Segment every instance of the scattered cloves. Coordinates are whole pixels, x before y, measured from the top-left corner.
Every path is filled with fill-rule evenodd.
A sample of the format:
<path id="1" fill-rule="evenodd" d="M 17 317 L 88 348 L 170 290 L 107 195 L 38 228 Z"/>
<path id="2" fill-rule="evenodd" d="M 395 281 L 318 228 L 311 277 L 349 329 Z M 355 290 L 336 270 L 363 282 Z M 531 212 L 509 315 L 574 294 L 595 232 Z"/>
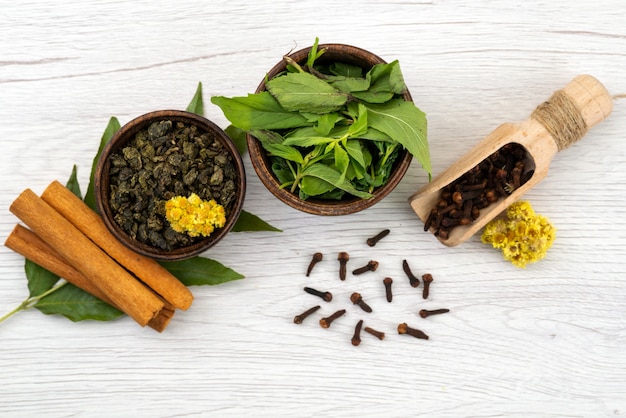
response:
<path id="1" fill-rule="evenodd" d="M 371 271 L 373 272 L 377 270 L 379 264 L 377 261 L 371 260 L 364 266 L 353 270 L 353 275 L 358 275 Z"/>
<path id="2" fill-rule="evenodd" d="M 363 320 L 359 320 L 355 327 L 355 329 L 351 342 L 353 346 L 357 346 L 360 344 L 361 340 L 360 336 L 361 330 L 361 328 L 363 324 Z"/>
<path id="3" fill-rule="evenodd" d="M 317 305 L 313 307 L 300 314 L 295 316 L 293 322 L 296 324 L 300 324 L 309 316 L 315 312 L 320 309 L 320 305 Z"/>
<path id="4" fill-rule="evenodd" d="M 324 292 L 314 289 L 310 287 L 304 287 L 304 291 L 312 295 L 317 296 L 323 299 L 324 301 L 329 302 L 332 300 L 332 293 L 328 292 L 329 291 Z"/>
<path id="5" fill-rule="evenodd" d="M 313 254 L 312 259 L 307 269 L 306 276 L 308 277 L 312 271 L 315 265 L 323 259 L 323 254 L 319 252 L 317 252 Z"/>
<path id="6" fill-rule="evenodd" d="M 366 240 L 367 245 L 371 247 L 375 246 L 381 239 L 385 237 L 390 233 L 390 229 L 385 229 L 380 232 L 374 236 Z"/>
<path id="7" fill-rule="evenodd" d="M 381 332 L 376 330 L 369 327 L 365 327 L 364 330 L 365 331 L 374 336 L 380 340 L 382 340 L 386 337 L 385 336 L 384 332 Z"/>
<path id="8" fill-rule="evenodd" d="M 432 275 L 427 273 L 422 276 L 423 284 L 424 282 L 423 295 L 422 293 L 423 299 L 428 299 L 430 286 L 434 279 L 433 279 Z"/>
<path id="9" fill-rule="evenodd" d="M 346 278 L 346 265 L 349 259 L 349 254 L 346 252 L 339 252 L 338 256 L 338 260 L 340 264 L 339 274 L 340 280 L 344 281 Z"/>
<path id="10" fill-rule="evenodd" d="M 403 269 L 405 273 L 409 279 L 411 287 L 418 287 L 420 283 L 418 278 L 413 274 L 406 260 L 403 260 Z"/>
<path id="11" fill-rule="evenodd" d="M 447 309 L 441 309 L 429 310 L 423 309 L 419 311 L 419 313 L 420 317 L 425 318 L 429 317 L 429 316 L 447 313 L 451 310 Z"/>
<path id="12" fill-rule="evenodd" d="M 319 322 L 321 327 L 324 328 L 329 328 L 332 322 L 346 313 L 346 309 L 342 309 L 337 311 L 328 317 L 322 318 Z"/>
<path id="13" fill-rule="evenodd" d="M 416 338 L 428 340 L 429 336 L 424 333 L 423 331 L 409 327 L 406 323 L 400 323 L 397 328 L 398 334 L 405 334 L 410 335 Z"/>
<path id="14" fill-rule="evenodd" d="M 351 294 L 350 299 L 352 303 L 357 305 L 364 311 L 370 313 L 372 312 L 372 308 L 366 303 L 363 301 L 362 297 L 359 292 L 355 292 Z"/>
<path id="15" fill-rule="evenodd" d="M 383 283 L 385 287 L 386 298 L 387 302 L 391 303 L 392 301 L 392 291 L 391 287 L 393 282 L 392 278 L 388 277 L 387 277 L 383 279 Z"/>

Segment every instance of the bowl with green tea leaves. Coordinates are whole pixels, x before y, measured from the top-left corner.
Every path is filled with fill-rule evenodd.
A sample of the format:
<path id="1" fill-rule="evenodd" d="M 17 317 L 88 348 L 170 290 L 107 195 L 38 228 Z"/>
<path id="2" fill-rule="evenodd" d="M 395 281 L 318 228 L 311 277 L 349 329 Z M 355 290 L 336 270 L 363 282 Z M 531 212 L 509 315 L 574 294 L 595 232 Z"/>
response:
<path id="1" fill-rule="evenodd" d="M 185 111 L 165 110 L 152 112 L 135 118 L 120 129 L 102 151 L 96 169 L 95 193 L 97 208 L 110 232 L 131 250 L 155 259 L 171 261 L 189 258 L 207 250 L 221 240 L 233 227 L 242 209 L 246 188 L 245 170 L 240 154 L 227 134 L 207 118 Z"/>
<path id="2" fill-rule="evenodd" d="M 426 131 L 426 116 L 413 102 L 397 60 L 389 63 L 372 53 L 357 47 L 341 44 L 318 44 L 317 38 L 313 46 L 288 54 L 269 71 L 254 93 L 243 97 L 212 96 L 212 102 L 220 107 L 232 125 L 246 132 L 249 153 L 252 165 L 264 186 L 279 200 L 303 212 L 320 215 L 344 215 L 361 211 L 379 202 L 393 190 L 403 178 L 415 156 L 429 175 L 431 171 Z"/>

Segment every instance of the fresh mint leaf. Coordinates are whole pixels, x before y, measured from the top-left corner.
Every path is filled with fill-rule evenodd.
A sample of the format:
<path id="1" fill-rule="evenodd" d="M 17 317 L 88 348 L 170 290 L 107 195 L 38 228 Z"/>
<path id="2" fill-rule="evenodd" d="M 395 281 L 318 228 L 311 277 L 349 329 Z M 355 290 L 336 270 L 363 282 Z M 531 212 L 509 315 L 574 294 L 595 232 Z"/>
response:
<path id="1" fill-rule="evenodd" d="M 312 68 L 314 65 L 316 60 L 327 51 L 324 49 L 322 49 L 318 51 L 319 40 L 320 39 L 316 37 L 314 43 L 309 52 L 307 59 L 307 64 L 306 62 L 307 67 Z"/>
<path id="2" fill-rule="evenodd" d="M 367 199 L 373 197 L 370 193 L 359 191 L 348 181 L 342 178 L 341 173 L 330 167 L 320 163 L 316 163 L 306 168 L 301 175 L 306 176 L 311 176 L 323 180 L 348 193 L 360 198 Z"/>
<path id="3" fill-rule="evenodd" d="M 200 116 L 204 116 L 204 107 L 202 89 L 202 84 L 203 83 L 199 82 L 195 93 L 191 101 L 187 107 L 186 111 L 194 113 Z"/>
<path id="4" fill-rule="evenodd" d="M 386 134 L 399 143 L 418 159 L 424 169 L 430 176 L 432 171 L 428 146 L 426 138 L 427 121 L 424 113 L 420 110 L 411 102 L 405 101 L 401 99 L 395 99 L 387 103 L 378 105 L 372 104 L 367 105 L 370 126 Z"/>
<path id="5" fill-rule="evenodd" d="M 363 77 L 363 70 L 361 67 L 341 62 L 336 62 L 329 65 L 329 70 L 333 75 L 340 76 L 348 78 L 359 78 Z"/>
<path id="6" fill-rule="evenodd" d="M 231 281 L 243 279 L 243 275 L 225 266 L 217 261 L 201 257 L 193 257 L 189 259 L 172 262 L 159 262 L 163 267 L 187 286 L 212 285 L 216 285 Z"/>
<path id="7" fill-rule="evenodd" d="M 246 131 L 254 129 L 286 129 L 309 125 L 313 125 L 306 118 L 298 113 L 285 110 L 268 91 L 255 94 L 250 94 L 246 97 L 240 97 L 228 98 L 221 96 L 215 96 L 210 99 L 212 103 L 220 107 L 226 118 L 236 127 Z"/>
<path id="8" fill-rule="evenodd" d="M 364 78 L 358 78 L 347 77 L 343 78 L 338 78 L 331 82 L 330 83 L 333 87 L 345 93 L 362 92 L 367 90 L 370 86 L 370 81 Z"/>
<path id="9" fill-rule="evenodd" d="M 324 113 L 333 112 L 337 110 L 346 103 L 348 96 L 334 88 L 326 82 L 308 73 L 289 73 L 282 76 L 276 77 L 270 80 L 266 83 L 266 87 L 272 95 L 285 110 L 294 112 L 303 111 L 311 113 Z"/>
<path id="10" fill-rule="evenodd" d="M 336 188 L 333 184 L 327 182 L 319 178 L 311 176 L 306 176 L 301 180 L 300 187 L 301 191 L 308 196 L 316 196 L 321 195 L 330 191 Z"/>

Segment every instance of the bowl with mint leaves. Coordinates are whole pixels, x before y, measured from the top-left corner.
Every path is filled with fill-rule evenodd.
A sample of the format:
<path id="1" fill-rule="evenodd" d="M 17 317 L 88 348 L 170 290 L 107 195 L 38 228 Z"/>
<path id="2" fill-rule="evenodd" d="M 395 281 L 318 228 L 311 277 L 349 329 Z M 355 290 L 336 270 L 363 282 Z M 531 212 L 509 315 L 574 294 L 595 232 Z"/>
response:
<path id="1" fill-rule="evenodd" d="M 414 103 L 405 82 L 397 60 L 388 63 L 376 55 L 361 48 L 342 44 L 319 44 L 317 38 L 313 45 L 287 55 L 269 71 L 254 93 L 239 97 L 213 96 L 211 101 L 220 108 L 233 126 L 246 132 L 250 158 L 254 169 L 265 187 L 281 201 L 303 212 L 319 215 L 342 215 L 355 213 L 370 207 L 384 198 L 399 184 L 415 156 L 430 178 L 431 170 L 426 130 L 426 116 Z"/>

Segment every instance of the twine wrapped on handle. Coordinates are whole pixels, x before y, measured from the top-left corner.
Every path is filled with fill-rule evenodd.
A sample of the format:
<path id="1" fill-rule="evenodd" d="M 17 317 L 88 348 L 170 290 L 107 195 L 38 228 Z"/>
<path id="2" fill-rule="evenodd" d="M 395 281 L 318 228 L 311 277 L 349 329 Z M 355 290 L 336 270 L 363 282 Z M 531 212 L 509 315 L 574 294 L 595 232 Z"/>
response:
<path id="1" fill-rule="evenodd" d="M 589 129 L 579 109 L 571 98 L 561 90 L 558 90 L 546 101 L 538 106 L 531 115 L 531 117 L 543 124 L 554 140 L 557 146 L 559 151 L 563 150 L 579 140 L 586 134 Z"/>

